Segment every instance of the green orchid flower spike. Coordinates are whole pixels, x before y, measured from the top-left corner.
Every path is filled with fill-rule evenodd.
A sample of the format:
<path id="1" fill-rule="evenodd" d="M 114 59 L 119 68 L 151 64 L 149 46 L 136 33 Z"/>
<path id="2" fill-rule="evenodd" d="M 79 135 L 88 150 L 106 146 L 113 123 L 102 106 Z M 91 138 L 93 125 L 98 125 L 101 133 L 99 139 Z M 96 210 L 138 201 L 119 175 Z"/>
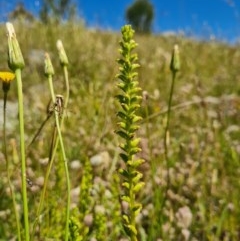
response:
<path id="1" fill-rule="evenodd" d="M 119 170 L 122 180 L 122 185 L 124 192 L 120 200 L 128 203 L 128 211 L 122 211 L 122 220 L 124 229 L 126 233 L 130 238 L 131 241 L 135 241 L 138 240 L 137 235 L 138 234 L 135 220 L 142 208 L 141 204 L 137 202 L 136 197 L 139 192 L 145 183 L 141 181 L 143 175 L 138 170 L 139 166 L 145 161 L 136 157 L 136 154 L 142 150 L 139 147 L 140 139 L 136 137 L 136 132 L 139 127 L 138 121 L 142 119 L 137 113 L 140 106 L 140 102 L 142 98 L 140 94 L 141 90 L 137 78 L 138 74 L 135 70 L 139 67 L 137 54 L 131 52 L 136 48 L 137 44 L 133 39 L 134 31 L 129 24 L 122 28 L 122 39 L 120 42 L 120 50 L 121 58 L 118 60 L 120 73 L 116 76 L 119 80 L 118 87 L 121 92 L 117 97 L 121 107 L 117 114 L 119 118 L 119 128 L 116 132 L 123 140 L 120 144 L 121 151 L 120 156 L 125 165 L 125 168 Z"/>

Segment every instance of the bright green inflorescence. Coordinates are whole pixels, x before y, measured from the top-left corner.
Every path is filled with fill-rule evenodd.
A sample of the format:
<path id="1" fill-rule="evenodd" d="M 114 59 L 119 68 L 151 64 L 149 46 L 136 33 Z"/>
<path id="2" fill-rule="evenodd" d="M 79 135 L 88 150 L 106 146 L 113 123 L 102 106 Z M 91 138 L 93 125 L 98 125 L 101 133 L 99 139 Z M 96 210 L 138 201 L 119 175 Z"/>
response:
<path id="1" fill-rule="evenodd" d="M 122 201 L 126 202 L 128 207 L 126 211 L 124 209 L 123 212 L 122 217 L 124 229 L 126 233 L 132 241 L 137 240 L 137 231 L 135 219 L 141 209 L 141 204 L 136 201 L 136 196 L 145 183 L 141 181 L 142 175 L 138 170 L 138 167 L 144 162 L 142 159 L 136 158 L 136 154 L 140 151 L 139 145 L 140 139 L 136 137 L 136 132 L 139 127 L 138 121 L 142 118 L 136 114 L 140 106 L 141 97 L 139 94 L 141 90 L 137 78 L 138 74 L 136 70 L 140 65 L 136 63 L 138 59 L 137 54 L 131 52 L 136 48 L 137 44 L 133 39 L 134 31 L 129 24 L 122 28 L 122 39 L 120 42 L 120 50 L 121 58 L 118 60 L 120 73 L 116 76 L 119 80 L 118 86 L 122 94 L 116 95 L 121 107 L 117 114 L 120 120 L 119 123 L 119 128 L 116 132 L 124 141 L 119 145 L 122 151 L 120 155 L 124 163 L 124 168 L 119 171 L 122 178 L 122 185 L 124 189 L 124 193 L 121 198 Z"/>

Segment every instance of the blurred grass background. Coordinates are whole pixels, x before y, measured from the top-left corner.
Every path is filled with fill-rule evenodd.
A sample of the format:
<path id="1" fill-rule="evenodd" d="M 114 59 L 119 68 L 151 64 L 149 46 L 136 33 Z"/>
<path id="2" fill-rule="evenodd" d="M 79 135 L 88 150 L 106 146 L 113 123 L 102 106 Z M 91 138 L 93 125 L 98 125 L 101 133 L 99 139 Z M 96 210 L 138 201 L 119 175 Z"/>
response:
<path id="1" fill-rule="evenodd" d="M 138 44 L 137 50 L 140 65 L 139 80 L 144 96 L 141 109 L 143 120 L 139 132 L 142 150 L 141 155 L 146 161 L 142 168 L 146 187 L 139 198 L 143 205 L 143 209 L 138 221 L 141 240 L 240 240 L 240 196 L 239 192 L 240 154 L 240 129 L 239 125 L 240 115 L 240 50 L 238 45 L 231 46 L 224 43 L 213 41 L 199 41 L 182 36 L 136 35 L 135 39 Z M 123 240 L 118 229 L 120 224 L 113 227 L 113 223 L 117 223 L 113 213 L 118 201 L 113 173 L 118 166 L 118 141 L 114 131 L 116 127 L 116 81 L 115 76 L 118 71 L 117 63 L 120 33 L 88 29 L 80 22 L 72 22 L 56 25 L 45 25 L 35 22 L 28 25 L 16 23 L 15 27 L 17 35 L 26 63 L 23 73 L 23 86 L 25 106 L 26 143 L 30 143 L 35 132 L 46 116 L 47 105 L 50 99 L 47 80 L 44 76 L 44 53 L 48 52 L 51 56 L 55 71 L 54 81 L 56 94 L 63 93 L 63 73 L 57 57 L 56 40 L 62 40 L 70 62 L 69 70 L 70 84 L 70 102 L 63 134 L 71 173 L 73 208 L 79 204 L 79 190 L 84 170 L 83 165 L 86 157 L 90 158 L 93 170 L 92 186 L 96 193 L 92 195 L 92 207 L 99 205 L 104 208 L 106 228 L 106 240 Z M 34 184 L 29 189 L 30 220 L 34 218 L 34 213 L 38 200 L 49 150 L 49 139 L 54 122 L 50 121 L 29 152 L 28 159 L 28 176 Z M 163 137 L 166 118 L 165 114 L 170 88 L 171 75 L 169 67 L 173 44 L 179 44 L 181 60 L 181 69 L 177 76 L 173 99 L 173 111 L 170 122 L 170 136 L 171 146 L 169 152 L 171 162 L 170 173 L 170 186 L 167 192 L 167 200 L 161 208 L 166 182 L 166 164 L 163 157 Z M 1 152 L 0 161 L 1 180 L 0 185 L 0 240 L 14 240 L 14 231 L 15 226 L 7 183 L 4 159 Z M 51 212 L 61 213 L 64 208 L 64 181 L 61 176 L 62 170 L 56 165 L 51 181 L 47 199 Z M 61 240 L 60 230 L 49 231 L 50 224 L 57 227 L 61 218 L 54 213 L 52 220 L 49 213 L 48 223 L 42 230 L 47 240 Z M 2 43 L 0 47 L 0 62 L 1 70 L 7 70 L 7 45 L 5 27 L 0 26 L 0 36 Z M 18 144 L 16 114 L 9 119 L 8 137 L 12 140 L 8 147 L 11 154 L 14 149 L 14 140 Z M 20 188 L 20 169 L 16 160 L 12 165 L 12 178 L 17 192 Z M 8 112 L 12 112 L 17 100 L 14 81 L 9 92 Z M 95 236 L 93 223 L 86 240 L 90 240 Z M 115 237 L 110 235 L 116 231 Z"/>

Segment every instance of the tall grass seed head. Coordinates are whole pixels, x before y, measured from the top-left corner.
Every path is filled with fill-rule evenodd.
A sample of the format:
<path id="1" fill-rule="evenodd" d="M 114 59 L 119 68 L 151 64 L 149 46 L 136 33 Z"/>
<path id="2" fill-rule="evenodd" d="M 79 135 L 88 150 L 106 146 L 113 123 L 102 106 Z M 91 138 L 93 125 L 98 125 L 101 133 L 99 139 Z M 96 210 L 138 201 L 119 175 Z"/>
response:
<path id="1" fill-rule="evenodd" d="M 67 66 L 69 63 L 68 58 L 67 56 L 61 40 L 58 40 L 56 44 L 58 50 L 60 62 L 62 66 Z"/>
<path id="2" fill-rule="evenodd" d="M 13 25 L 9 22 L 6 23 L 6 24 L 8 40 L 8 64 L 10 69 L 14 71 L 17 69 L 23 69 L 25 65 L 25 63 L 23 57 L 18 41 L 16 37 L 15 31 Z"/>
<path id="3" fill-rule="evenodd" d="M 170 68 L 172 72 L 176 72 L 180 70 L 180 59 L 179 52 L 179 48 L 177 44 L 175 44 L 172 52 L 172 56 L 170 66 Z"/>

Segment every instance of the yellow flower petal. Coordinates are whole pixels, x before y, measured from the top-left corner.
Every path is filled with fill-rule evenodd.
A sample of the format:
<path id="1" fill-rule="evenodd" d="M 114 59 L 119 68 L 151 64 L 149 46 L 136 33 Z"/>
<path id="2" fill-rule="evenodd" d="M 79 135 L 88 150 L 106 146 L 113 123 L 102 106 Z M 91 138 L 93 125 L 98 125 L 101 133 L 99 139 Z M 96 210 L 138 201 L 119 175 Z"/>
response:
<path id="1" fill-rule="evenodd" d="M 15 78 L 15 74 L 11 72 L 6 72 L 8 71 L 4 72 L 0 72 L 0 79 L 4 82 L 10 83 L 8 82 L 10 82 Z"/>

